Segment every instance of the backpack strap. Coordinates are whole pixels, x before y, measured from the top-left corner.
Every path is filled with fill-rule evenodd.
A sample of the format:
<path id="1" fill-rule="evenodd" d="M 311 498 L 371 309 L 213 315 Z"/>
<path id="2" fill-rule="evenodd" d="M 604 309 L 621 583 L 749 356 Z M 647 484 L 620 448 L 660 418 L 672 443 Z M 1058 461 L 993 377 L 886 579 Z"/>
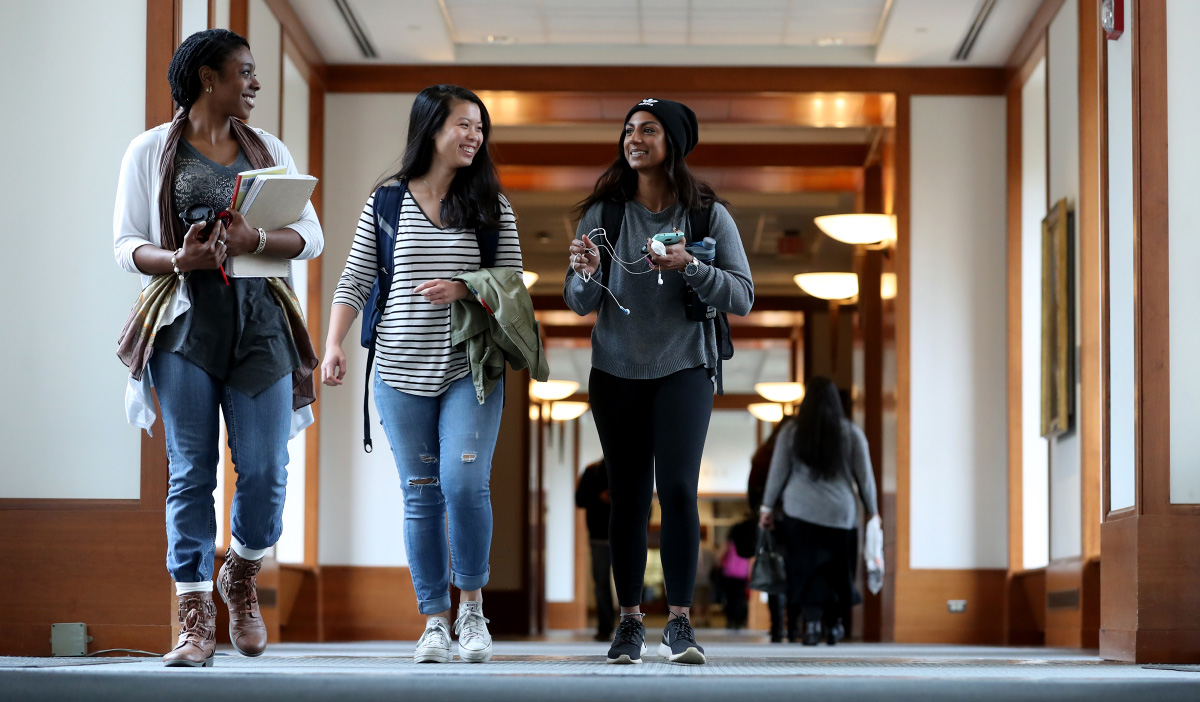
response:
<path id="1" fill-rule="evenodd" d="M 601 283 L 607 288 L 612 266 L 612 253 L 620 236 L 625 210 L 625 203 L 610 201 L 603 201 L 602 206 L 601 226 L 605 229 L 605 241 L 608 247 L 598 247 L 601 267 Z"/>
<path id="2" fill-rule="evenodd" d="M 722 361 L 732 357 L 732 345 L 730 339 L 730 330 L 727 313 L 717 310 L 717 314 L 713 319 L 714 333 L 717 338 L 718 352 L 716 362 L 716 390 L 718 395 L 723 395 L 723 382 Z M 703 208 L 689 211 L 689 231 L 692 243 L 701 241 L 710 234 L 710 223 L 713 208 L 711 204 Z"/>
<path id="3" fill-rule="evenodd" d="M 500 233 L 499 224 L 496 228 L 486 229 L 475 228 L 476 241 L 480 254 L 480 268 L 494 268 L 496 263 Z M 496 209 L 496 219 L 498 223 L 502 213 L 502 207 L 497 200 Z"/>
<path id="4" fill-rule="evenodd" d="M 369 453 L 373 450 L 370 428 L 369 395 L 377 341 L 377 326 L 386 308 L 394 272 L 394 249 L 398 231 L 404 195 L 407 191 L 407 182 L 401 180 L 398 184 L 380 187 L 375 194 L 373 209 L 376 251 L 376 280 L 364 311 L 362 323 L 364 328 L 362 333 L 364 344 L 368 349 L 364 386 L 364 450 Z"/>

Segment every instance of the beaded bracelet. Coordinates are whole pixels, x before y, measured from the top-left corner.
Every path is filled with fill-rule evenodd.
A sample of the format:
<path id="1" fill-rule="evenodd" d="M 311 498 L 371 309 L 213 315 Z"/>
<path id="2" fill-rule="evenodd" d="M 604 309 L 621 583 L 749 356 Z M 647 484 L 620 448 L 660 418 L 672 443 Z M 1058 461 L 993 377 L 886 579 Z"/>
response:
<path id="1" fill-rule="evenodd" d="M 179 269 L 177 257 L 182 253 L 183 249 L 181 248 L 172 253 L 170 261 L 174 273 L 178 278 L 181 283 L 186 279 L 186 275 Z"/>

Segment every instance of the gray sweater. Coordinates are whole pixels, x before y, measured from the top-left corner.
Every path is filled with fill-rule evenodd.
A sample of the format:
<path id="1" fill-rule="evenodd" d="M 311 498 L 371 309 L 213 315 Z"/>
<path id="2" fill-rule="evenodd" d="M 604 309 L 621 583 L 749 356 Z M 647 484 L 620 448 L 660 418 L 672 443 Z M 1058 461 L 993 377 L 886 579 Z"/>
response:
<path id="1" fill-rule="evenodd" d="M 565 303 L 580 316 L 599 310 L 592 336 L 592 366 L 602 371 L 625 379 L 653 379 L 698 366 L 715 369 L 718 357 L 714 323 L 687 320 L 685 309 L 685 288 L 689 283 L 703 302 L 729 314 L 746 315 L 753 304 L 753 284 L 747 260 L 734 219 L 720 203 L 712 207 L 709 235 L 717 241 L 715 265 L 700 263 L 698 272 L 689 278 L 681 271 L 662 272 L 662 285 L 641 252 L 648 238 L 676 227 L 691 241 L 688 217 L 674 206 L 655 214 L 636 201 L 626 203 L 622 230 L 616 245 L 616 258 L 633 264 L 623 267 L 614 259 L 607 285 L 631 314 L 624 314 L 600 285 L 601 270 L 587 283 L 569 267 L 564 287 Z M 601 225 L 603 207 L 596 204 L 587 211 L 579 223 L 577 239 Z M 593 243 L 599 245 L 605 238 L 593 237 Z"/>
<path id="2" fill-rule="evenodd" d="M 828 527 L 848 529 L 856 526 L 856 504 L 854 482 L 868 518 L 878 513 L 876 489 L 866 438 L 858 426 L 848 420 L 842 421 L 845 466 L 840 474 L 828 480 L 816 480 L 807 465 L 795 458 L 792 447 L 796 431 L 796 423 L 790 422 L 781 429 L 777 438 L 763 498 L 763 506 L 774 507 L 782 496 L 782 511 L 789 517 Z"/>

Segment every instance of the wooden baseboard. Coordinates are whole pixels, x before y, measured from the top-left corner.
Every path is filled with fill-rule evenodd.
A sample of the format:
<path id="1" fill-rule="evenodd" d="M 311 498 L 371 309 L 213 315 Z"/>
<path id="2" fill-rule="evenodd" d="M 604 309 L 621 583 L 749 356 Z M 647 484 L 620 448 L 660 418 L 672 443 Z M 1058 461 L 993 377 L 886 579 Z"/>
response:
<path id="1" fill-rule="evenodd" d="M 996 569 L 946 570 L 906 570 L 896 572 L 894 641 L 902 643 L 1003 644 L 1005 637 L 1005 624 L 1000 614 L 1004 611 L 1007 571 Z M 960 613 L 950 613 L 948 607 L 948 600 L 966 600 L 966 610 Z"/>
<path id="2" fill-rule="evenodd" d="M 0 655 L 51 655 L 50 628 L 53 623 L 83 622 L 94 639 L 89 649 L 133 648 L 158 652 L 171 648 L 170 623 L 175 614 L 171 607 L 171 582 L 164 565 L 166 538 L 162 514 L 151 510 L 20 510 L 0 510 L 0 579 L 4 584 L 4 593 L 0 600 Z"/>
<path id="3" fill-rule="evenodd" d="M 322 566 L 320 603 L 323 633 L 325 641 L 394 640 L 415 640 L 423 633 L 425 617 L 419 613 L 409 570 L 403 567 Z"/>
<path id="4" fill-rule="evenodd" d="M 1100 568 L 1098 559 L 1086 561 L 1077 558 L 1052 561 L 1046 569 L 1045 594 L 1045 645 L 1055 647 L 1095 649 L 1099 647 L 1100 597 Z"/>
<path id="5" fill-rule="evenodd" d="M 587 628 L 587 615 L 585 602 L 574 601 L 570 602 L 547 602 L 547 629 L 579 630 Z"/>
<path id="6" fill-rule="evenodd" d="M 1007 636 L 1006 641 L 1007 645 L 1039 646 L 1045 643 L 1046 599 L 1046 573 L 1044 569 L 1038 569 L 1011 574 L 1008 579 L 1007 590 Z"/>

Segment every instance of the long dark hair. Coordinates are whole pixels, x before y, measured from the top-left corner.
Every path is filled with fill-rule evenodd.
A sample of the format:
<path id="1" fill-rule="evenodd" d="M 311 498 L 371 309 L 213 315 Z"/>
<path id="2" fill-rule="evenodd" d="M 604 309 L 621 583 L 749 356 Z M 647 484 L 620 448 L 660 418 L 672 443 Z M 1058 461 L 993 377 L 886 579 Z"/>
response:
<path id="1" fill-rule="evenodd" d="M 818 480 L 832 480 L 843 471 L 844 452 L 842 423 L 844 416 L 842 405 L 836 385 L 828 377 L 816 376 L 807 383 L 804 398 L 797 413 L 792 420 L 796 427 L 792 447 L 795 458 L 806 464 Z"/>
<path id="2" fill-rule="evenodd" d="M 685 212 L 702 209 L 716 203 L 728 206 L 727 202 L 717 196 L 709 184 L 694 177 L 685 160 L 674 146 L 669 134 L 664 129 L 664 135 L 667 141 L 666 155 L 663 164 L 665 174 L 676 201 Z M 598 179 L 591 194 L 573 207 L 573 212 L 580 217 L 596 204 L 608 201 L 623 203 L 634 199 L 638 185 L 638 174 L 629 164 L 624 153 L 624 138 L 619 142 L 617 158 Z"/>
<path id="3" fill-rule="evenodd" d="M 500 180 L 490 153 L 490 115 L 482 100 L 471 91 L 456 85 L 438 84 L 427 88 L 418 93 L 410 112 L 407 142 L 399 171 L 386 177 L 376 184 L 376 188 L 391 180 L 408 180 L 422 177 L 432 165 L 435 137 L 449 115 L 453 103 L 461 101 L 474 103 L 480 109 L 483 131 L 483 140 L 470 165 L 458 169 L 445 196 L 440 212 L 444 225 L 451 227 L 499 227 L 497 203 L 501 191 Z"/>

